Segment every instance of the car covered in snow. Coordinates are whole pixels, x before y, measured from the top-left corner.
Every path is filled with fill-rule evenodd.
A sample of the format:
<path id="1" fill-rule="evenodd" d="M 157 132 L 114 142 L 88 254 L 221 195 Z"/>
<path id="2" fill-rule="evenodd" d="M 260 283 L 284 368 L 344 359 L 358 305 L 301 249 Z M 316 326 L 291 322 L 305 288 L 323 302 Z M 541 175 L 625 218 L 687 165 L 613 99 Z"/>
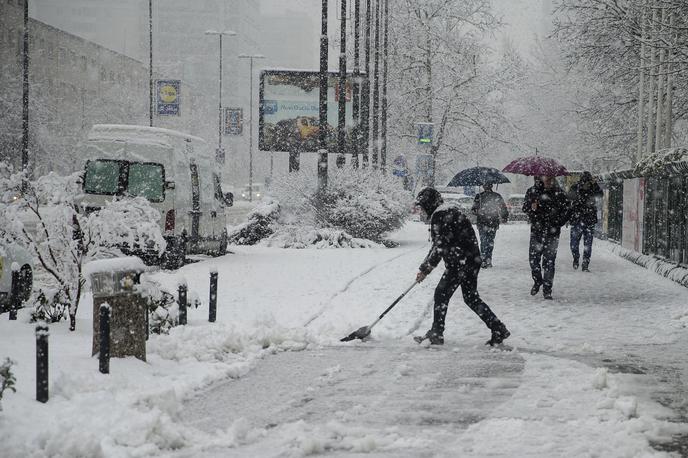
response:
<path id="1" fill-rule="evenodd" d="M 32 256 L 26 249 L 16 243 L 0 242 L 0 313 L 10 310 L 12 292 L 16 289 L 20 301 L 27 301 L 31 295 L 33 286 L 33 269 L 34 265 Z M 13 272 L 15 271 L 19 274 L 15 277 L 18 283 L 13 283 Z"/>

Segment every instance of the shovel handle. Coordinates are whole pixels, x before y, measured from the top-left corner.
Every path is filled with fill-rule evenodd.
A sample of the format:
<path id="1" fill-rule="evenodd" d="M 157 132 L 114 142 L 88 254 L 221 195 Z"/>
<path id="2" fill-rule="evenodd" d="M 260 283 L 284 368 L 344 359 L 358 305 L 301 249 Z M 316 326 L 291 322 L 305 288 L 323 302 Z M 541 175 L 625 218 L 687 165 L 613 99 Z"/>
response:
<path id="1" fill-rule="evenodd" d="M 398 303 L 412 288 L 418 284 L 418 283 L 419 282 L 415 281 L 386 309 L 382 312 L 380 316 L 368 327 L 371 328 L 379 321 Z"/>

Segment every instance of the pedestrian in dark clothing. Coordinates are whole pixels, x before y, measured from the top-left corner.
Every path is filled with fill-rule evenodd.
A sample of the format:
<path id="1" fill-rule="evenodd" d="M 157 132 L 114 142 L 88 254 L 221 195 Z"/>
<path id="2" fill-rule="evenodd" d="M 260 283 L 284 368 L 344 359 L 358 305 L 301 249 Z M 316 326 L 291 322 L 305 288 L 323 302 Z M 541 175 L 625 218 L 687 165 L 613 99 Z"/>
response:
<path id="1" fill-rule="evenodd" d="M 424 335 L 434 345 L 442 345 L 444 341 L 445 318 L 449 301 L 457 288 L 461 286 L 464 301 L 483 321 L 491 331 L 491 337 L 487 344 L 492 345 L 499 344 L 511 334 L 504 325 L 481 299 L 477 290 L 477 281 L 481 263 L 480 251 L 475 233 L 469 220 L 456 205 L 444 203 L 439 192 L 433 188 L 425 188 L 418 194 L 416 203 L 429 219 L 432 245 L 428 255 L 420 266 L 416 278 L 416 282 L 422 282 L 438 264 L 440 260 L 444 260 L 446 269 L 436 288 L 434 296 L 434 312 L 432 328 Z"/>
<path id="2" fill-rule="evenodd" d="M 597 215 L 597 210 L 595 198 L 602 195 L 602 190 L 595 181 L 590 173 L 586 171 L 582 175 L 579 181 L 573 185 L 569 193 L 569 199 L 571 200 L 569 222 L 571 226 L 570 239 L 570 246 L 573 258 L 573 268 L 578 269 L 580 257 L 579 249 L 581 238 L 583 238 L 584 246 L 582 264 L 582 271 L 588 272 L 592 251 L 592 247 L 594 228 L 598 220 Z"/>
<path id="3" fill-rule="evenodd" d="M 482 267 L 487 268 L 492 267 L 492 256 L 495 236 L 501 222 L 506 222 L 508 218 L 508 210 L 502 197 L 499 193 L 492 191 L 492 184 L 485 184 L 483 187 L 484 191 L 475 196 L 472 212 L 477 216 L 477 225 L 480 241 L 480 246 L 482 257 Z"/>
<path id="4" fill-rule="evenodd" d="M 529 253 L 529 260 L 534 284 L 531 290 L 531 295 L 536 295 L 542 285 L 544 298 L 551 300 L 556 258 L 561 228 L 567 221 L 569 202 L 565 194 L 557 184 L 554 178 L 544 176 L 535 178 L 535 185 L 527 190 L 523 206 L 523 210 L 528 216 L 531 226 Z"/>

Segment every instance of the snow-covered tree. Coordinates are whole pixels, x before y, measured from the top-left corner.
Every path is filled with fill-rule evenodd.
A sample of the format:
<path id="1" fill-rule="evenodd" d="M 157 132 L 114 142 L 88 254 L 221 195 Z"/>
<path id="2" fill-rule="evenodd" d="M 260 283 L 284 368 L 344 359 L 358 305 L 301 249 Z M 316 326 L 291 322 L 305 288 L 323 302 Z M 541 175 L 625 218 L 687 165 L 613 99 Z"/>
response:
<path id="1" fill-rule="evenodd" d="M 80 193 L 80 174 L 63 177 L 52 173 L 32 181 L 25 180 L 21 172 L 0 177 L 0 196 L 19 195 L 24 180 L 24 192 L 19 200 L 0 204 L 0 235 L 9 241 L 23 245 L 34 255 L 38 265 L 49 274 L 56 285 L 58 300 L 69 306 L 70 329 L 74 331 L 76 314 L 85 282 L 83 266 L 88 260 L 120 254 L 120 246 L 143 246 L 162 254 L 166 245 L 158 223 L 161 215 L 142 197 L 115 199 L 99 210 L 88 214 L 79 211 L 77 198 Z M 0 198 L 0 203 L 8 200 Z"/>

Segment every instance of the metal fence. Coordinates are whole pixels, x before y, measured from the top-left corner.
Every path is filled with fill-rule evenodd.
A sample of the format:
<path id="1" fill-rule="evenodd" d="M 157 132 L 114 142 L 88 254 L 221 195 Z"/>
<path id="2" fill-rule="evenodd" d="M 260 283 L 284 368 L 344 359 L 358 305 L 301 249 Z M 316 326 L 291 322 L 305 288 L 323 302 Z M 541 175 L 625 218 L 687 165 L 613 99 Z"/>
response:
<path id="1" fill-rule="evenodd" d="M 622 239 L 623 225 L 623 181 L 619 179 L 615 179 L 609 183 L 608 213 L 607 234 L 607 238 L 615 242 L 620 243 Z"/>
<path id="2" fill-rule="evenodd" d="M 643 253 L 657 256 L 679 264 L 688 265 L 688 175 L 680 175 L 651 177 L 647 179 L 645 204 L 644 221 Z"/>

